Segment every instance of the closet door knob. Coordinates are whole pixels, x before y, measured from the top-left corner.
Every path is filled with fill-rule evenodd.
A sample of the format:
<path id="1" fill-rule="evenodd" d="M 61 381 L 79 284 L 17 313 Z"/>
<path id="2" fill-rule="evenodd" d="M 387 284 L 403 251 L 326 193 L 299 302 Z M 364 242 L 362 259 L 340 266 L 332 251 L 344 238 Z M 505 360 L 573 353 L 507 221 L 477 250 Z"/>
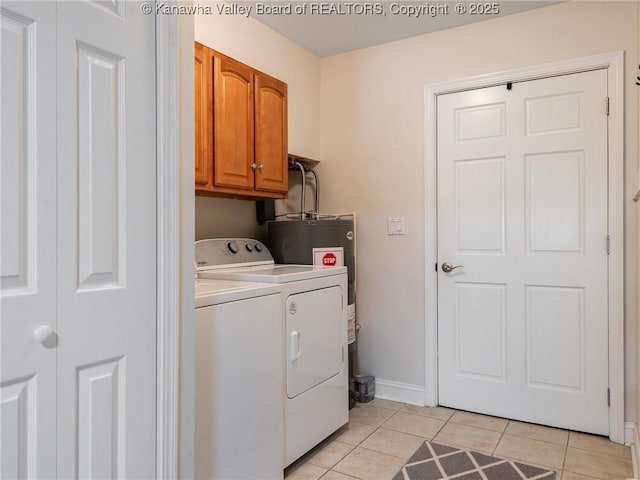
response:
<path id="1" fill-rule="evenodd" d="M 258 170 L 260 170 L 262 172 L 264 170 L 264 166 L 265 165 L 261 164 L 258 166 Z"/>
<path id="2" fill-rule="evenodd" d="M 256 170 L 258 168 L 256 163 L 252 163 L 250 166 L 250 167 L 252 170 Z"/>
<path id="3" fill-rule="evenodd" d="M 50 327 L 46 325 L 42 325 L 34 330 L 33 334 L 33 338 L 42 345 L 46 348 L 54 348 L 57 344 L 57 334 Z"/>

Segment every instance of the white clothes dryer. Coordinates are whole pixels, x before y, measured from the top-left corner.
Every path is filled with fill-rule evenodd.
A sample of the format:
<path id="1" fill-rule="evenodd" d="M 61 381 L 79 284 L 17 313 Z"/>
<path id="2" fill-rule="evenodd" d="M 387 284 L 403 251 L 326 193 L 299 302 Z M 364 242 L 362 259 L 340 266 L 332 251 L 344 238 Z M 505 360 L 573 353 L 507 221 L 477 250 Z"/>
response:
<path id="1" fill-rule="evenodd" d="M 240 479 L 246 480 L 265 479 L 282 479 L 284 450 L 282 385 L 283 381 L 283 345 L 281 289 L 279 285 L 217 280 L 197 279 L 195 287 L 195 479 L 209 480 Z"/>
<path id="2" fill-rule="evenodd" d="M 348 422 L 348 369 L 347 346 L 347 267 L 325 267 L 305 265 L 276 265 L 267 248 L 259 240 L 228 238 L 197 241 L 195 246 L 198 277 L 278 285 L 282 291 L 281 317 L 284 329 L 283 337 L 284 347 L 284 436 L 285 468 Z"/>

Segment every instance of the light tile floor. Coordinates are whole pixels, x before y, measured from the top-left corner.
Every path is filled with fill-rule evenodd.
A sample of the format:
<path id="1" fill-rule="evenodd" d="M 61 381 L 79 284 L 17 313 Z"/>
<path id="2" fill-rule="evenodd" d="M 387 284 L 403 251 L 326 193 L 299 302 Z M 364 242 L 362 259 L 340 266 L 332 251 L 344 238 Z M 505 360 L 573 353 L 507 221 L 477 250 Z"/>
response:
<path id="1" fill-rule="evenodd" d="M 423 441 L 430 440 L 442 444 L 460 447 L 558 471 L 557 480 L 619 480 L 633 477 L 630 448 L 609 442 L 606 438 L 439 407 L 420 407 L 386 400 L 376 399 L 366 404 L 359 404 L 350 411 L 350 423 L 292 465 L 285 472 L 285 480 L 390 480 Z"/>

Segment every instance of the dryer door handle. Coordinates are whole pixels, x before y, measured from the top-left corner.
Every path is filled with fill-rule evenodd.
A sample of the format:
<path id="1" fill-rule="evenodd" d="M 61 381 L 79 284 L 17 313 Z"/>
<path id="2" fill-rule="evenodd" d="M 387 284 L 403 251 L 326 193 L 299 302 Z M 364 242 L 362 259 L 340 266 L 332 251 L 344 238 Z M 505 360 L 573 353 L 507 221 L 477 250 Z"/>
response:
<path id="1" fill-rule="evenodd" d="M 300 335 L 299 331 L 294 330 L 290 332 L 290 361 L 293 362 L 299 359 L 301 355 Z"/>

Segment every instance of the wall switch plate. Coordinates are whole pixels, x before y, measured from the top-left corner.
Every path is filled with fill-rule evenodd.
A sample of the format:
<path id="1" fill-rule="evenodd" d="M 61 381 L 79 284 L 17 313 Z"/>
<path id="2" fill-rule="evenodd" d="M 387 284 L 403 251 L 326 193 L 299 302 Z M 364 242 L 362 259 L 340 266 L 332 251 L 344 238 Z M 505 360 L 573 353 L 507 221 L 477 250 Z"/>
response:
<path id="1" fill-rule="evenodd" d="M 405 235 L 405 217 L 388 217 L 388 229 L 387 231 L 388 235 Z"/>

